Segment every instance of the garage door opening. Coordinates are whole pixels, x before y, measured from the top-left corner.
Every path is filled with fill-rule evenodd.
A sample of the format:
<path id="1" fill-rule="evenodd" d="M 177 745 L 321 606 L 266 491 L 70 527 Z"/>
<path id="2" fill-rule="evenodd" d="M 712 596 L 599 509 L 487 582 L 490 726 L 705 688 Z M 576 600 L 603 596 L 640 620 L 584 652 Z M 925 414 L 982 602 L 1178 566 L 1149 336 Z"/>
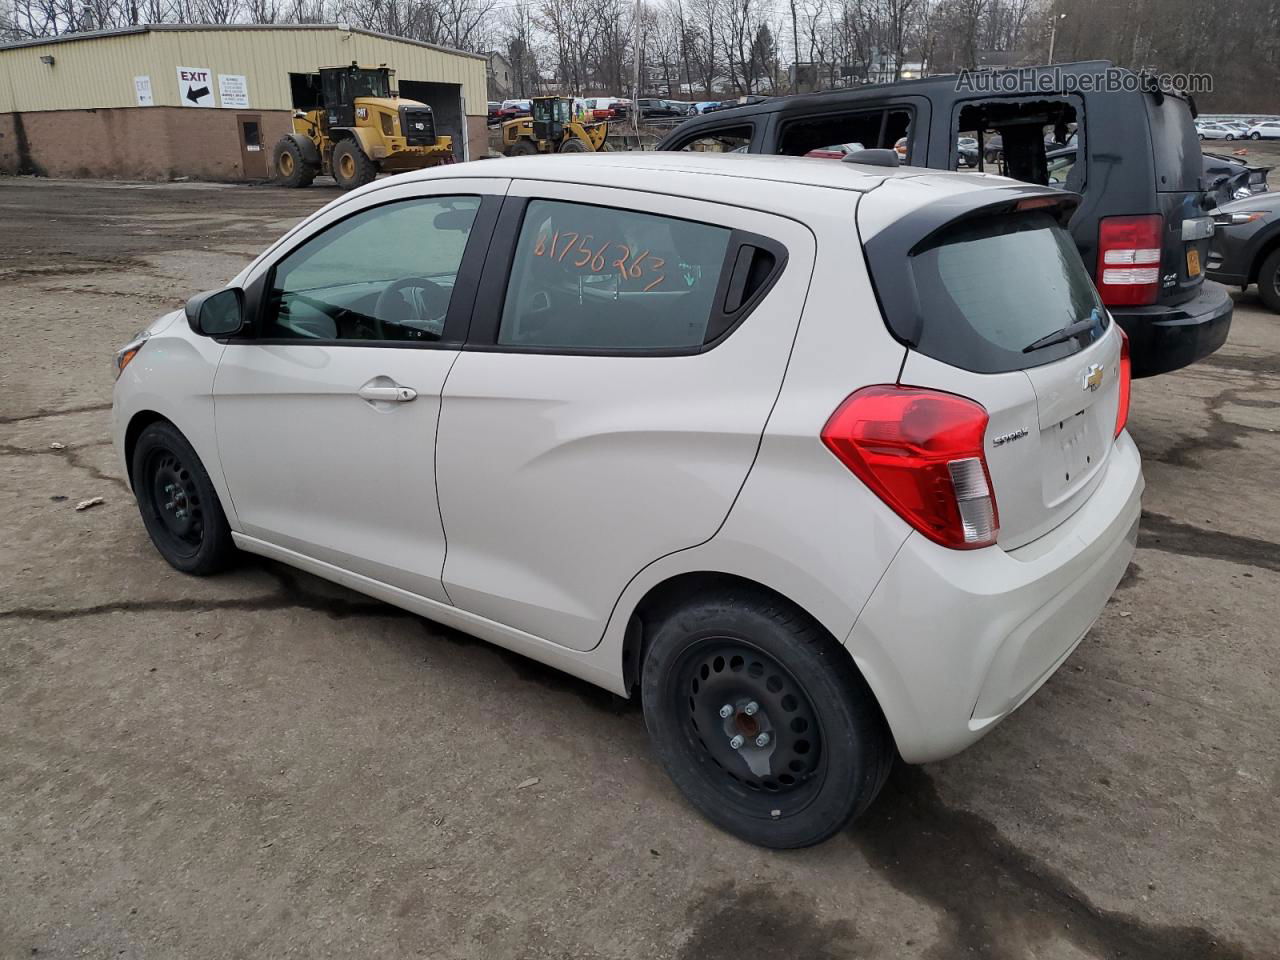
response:
<path id="1" fill-rule="evenodd" d="M 416 81 L 398 78 L 399 96 L 427 104 L 433 111 L 437 134 L 453 137 L 453 152 L 456 160 L 461 161 L 465 159 L 466 122 L 464 117 L 461 84 Z"/>

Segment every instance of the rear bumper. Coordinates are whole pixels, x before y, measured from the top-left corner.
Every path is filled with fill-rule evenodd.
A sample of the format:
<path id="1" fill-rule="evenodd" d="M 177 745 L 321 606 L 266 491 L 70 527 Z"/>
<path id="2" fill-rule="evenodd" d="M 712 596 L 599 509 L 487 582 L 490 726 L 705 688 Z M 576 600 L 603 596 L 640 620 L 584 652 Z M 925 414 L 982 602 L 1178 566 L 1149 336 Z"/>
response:
<path id="1" fill-rule="evenodd" d="M 950 757 L 977 740 L 1034 693 L 1075 648 L 1099 615 L 1124 573 L 1135 549 L 1143 481 L 1138 450 L 1126 432 L 1122 434 L 1109 458 L 1104 479 L 1086 504 L 1062 525 L 1027 546 L 1008 552 L 996 547 L 973 551 L 955 551 L 938 546 L 915 532 L 907 539 L 861 612 L 845 643 L 878 699 L 903 759 L 916 764 Z"/>
<path id="2" fill-rule="evenodd" d="M 1196 298 L 1177 305 L 1121 308 L 1111 313 L 1130 339 L 1133 378 L 1152 376 L 1182 368 L 1215 352 L 1227 339 L 1232 317 L 1233 303 L 1226 288 L 1218 283 L 1206 280 Z"/>

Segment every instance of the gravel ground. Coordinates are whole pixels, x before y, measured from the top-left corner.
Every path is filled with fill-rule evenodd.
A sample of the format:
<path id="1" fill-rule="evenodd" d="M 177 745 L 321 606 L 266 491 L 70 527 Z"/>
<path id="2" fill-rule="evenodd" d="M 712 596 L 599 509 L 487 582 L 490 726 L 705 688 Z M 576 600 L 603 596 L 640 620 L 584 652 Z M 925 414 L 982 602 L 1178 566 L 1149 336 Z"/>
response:
<path id="1" fill-rule="evenodd" d="M 578 958 L 1139 958 L 1189 960 L 1280 957 L 1278 772 L 1280 575 L 1280 319 L 1240 293 L 1230 342 L 1205 364 L 1135 385 L 1131 429 L 1146 458 L 1146 511 L 1137 559 L 1091 635 L 1037 696 L 982 742 L 950 762 L 897 770 L 863 821 L 820 848 L 780 855 L 752 848 L 714 830 L 685 806 L 651 756 L 637 707 L 524 660 L 270 562 L 254 561 L 213 580 L 180 577 L 151 548 L 107 441 L 111 351 L 144 322 L 194 291 L 220 284 L 277 234 L 336 193 L 196 184 L 152 185 L 0 180 L 0 900 L 0 956 Z M 94 495 L 106 503 L 78 514 L 73 503 Z"/>

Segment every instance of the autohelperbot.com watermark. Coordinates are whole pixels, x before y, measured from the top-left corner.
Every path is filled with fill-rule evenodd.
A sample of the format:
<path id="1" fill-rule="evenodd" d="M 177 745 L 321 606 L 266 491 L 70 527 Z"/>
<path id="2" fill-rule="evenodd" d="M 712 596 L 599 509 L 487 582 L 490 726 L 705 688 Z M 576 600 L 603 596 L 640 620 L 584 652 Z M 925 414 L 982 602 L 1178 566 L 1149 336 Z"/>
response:
<path id="1" fill-rule="evenodd" d="M 963 69 L 958 75 L 955 88 L 957 92 L 1008 94 L 1050 94 L 1104 92 L 1157 92 L 1180 95 L 1212 93 L 1213 75 L 1205 73 L 1168 73 L 1149 71 L 1134 71 L 1113 67 L 1092 71 L 1068 70 L 1058 67 L 1029 67 L 995 71 Z"/>

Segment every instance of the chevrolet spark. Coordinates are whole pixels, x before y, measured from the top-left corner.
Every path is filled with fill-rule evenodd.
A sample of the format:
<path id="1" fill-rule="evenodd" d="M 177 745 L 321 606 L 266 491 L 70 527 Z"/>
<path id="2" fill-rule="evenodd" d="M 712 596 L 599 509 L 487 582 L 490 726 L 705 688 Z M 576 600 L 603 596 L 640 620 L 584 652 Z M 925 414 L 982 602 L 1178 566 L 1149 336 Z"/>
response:
<path id="1" fill-rule="evenodd" d="M 117 353 L 113 435 L 150 537 L 168 563 L 193 575 L 223 570 L 241 550 L 292 565 L 640 700 L 656 754 L 689 802 L 726 831 L 768 847 L 797 847 L 825 840 L 871 803 L 896 756 L 914 764 L 947 757 L 974 742 L 1028 698 L 1075 649 L 1119 581 L 1134 549 L 1143 483 L 1139 455 L 1125 429 L 1130 383 L 1125 339 L 1099 299 L 1064 226 L 1078 197 L 994 176 L 797 159 L 664 153 L 531 158 L 446 167 L 379 181 L 327 205 L 271 246 L 228 285 L 159 320 Z"/>

